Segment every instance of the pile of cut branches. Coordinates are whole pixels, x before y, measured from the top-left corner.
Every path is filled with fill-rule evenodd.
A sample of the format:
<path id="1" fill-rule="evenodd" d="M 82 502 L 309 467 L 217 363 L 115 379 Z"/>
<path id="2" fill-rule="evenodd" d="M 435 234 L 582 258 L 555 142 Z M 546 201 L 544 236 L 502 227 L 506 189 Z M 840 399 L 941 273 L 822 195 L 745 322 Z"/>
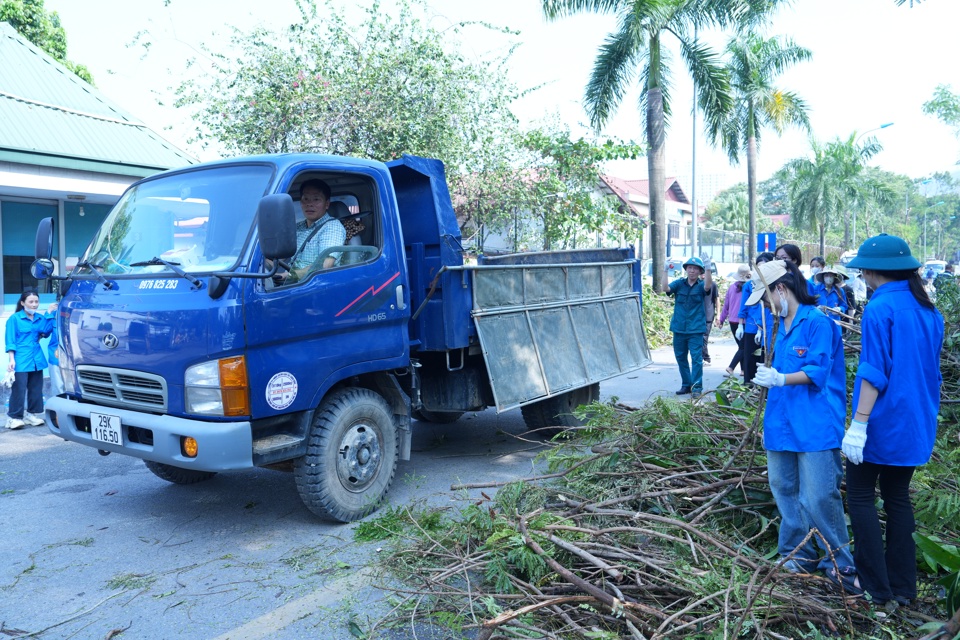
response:
<path id="1" fill-rule="evenodd" d="M 593 405 L 593 427 L 581 431 L 549 451 L 547 475 L 507 485 L 491 498 L 485 493 L 446 525 L 426 530 L 416 525 L 419 516 L 410 511 L 411 535 L 393 551 L 393 564 L 408 583 L 405 606 L 419 617 L 465 629 L 479 629 L 477 637 L 606 638 L 711 637 L 798 637 L 798 633 L 839 633 L 872 623 L 865 607 L 846 597 L 841 588 L 818 576 L 790 574 L 776 561 L 776 513 L 765 475 L 765 462 L 745 394 L 733 386 L 720 392 L 717 403 L 679 403 L 660 399 L 635 412 L 609 405 Z M 460 489 L 486 488 L 475 484 Z"/>

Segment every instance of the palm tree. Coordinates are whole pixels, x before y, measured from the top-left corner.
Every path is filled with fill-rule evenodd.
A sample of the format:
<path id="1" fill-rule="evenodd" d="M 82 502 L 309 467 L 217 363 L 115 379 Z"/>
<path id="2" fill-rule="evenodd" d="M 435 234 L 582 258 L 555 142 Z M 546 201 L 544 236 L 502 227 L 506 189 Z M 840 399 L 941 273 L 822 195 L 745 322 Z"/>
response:
<path id="1" fill-rule="evenodd" d="M 856 144 L 854 133 L 846 140 L 836 139 L 823 146 L 811 138 L 812 158 L 801 158 L 790 161 L 778 173 L 778 177 L 788 183 L 791 206 L 791 226 L 816 230 L 819 236 L 820 256 L 825 254 L 825 236 L 827 227 L 842 217 L 846 218 L 849 205 L 855 201 L 860 193 L 869 193 L 872 189 L 879 202 L 886 200 L 889 196 L 884 188 L 870 174 L 864 174 L 865 163 L 882 149 L 875 139 L 868 139 L 863 146 Z"/>
<path id="2" fill-rule="evenodd" d="M 698 103 L 710 136 L 716 136 L 732 103 L 728 76 L 714 51 L 696 40 L 695 33 L 697 29 L 755 22 L 786 0 L 542 0 L 543 11 L 548 21 L 582 13 L 602 13 L 617 16 L 617 27 L 601 45 L 585 94 L 585 105 L 592 125 L 599 131 L 619 105 L 629 84 L 639 72 L 641 83 L 641 106 L 645 112 L 651 223 L 651 243 L 654 289 L 660 290 L 666 253 L 665 164 L 664 148 L 666 119 L 670 113 L 669 93 L 671 68 L 668 52 L 663 45 L 663 38 L 671 34 L 679 43 L 681 54 L 695 82 Z"/>
<path id="3" fill-rule="evenodd" d="M 806 103 L 795 94 L 772 86 L 774 79 L 792 65 L 810 58 L 811 52 L 788 39 L 765 39 L 753 32 L 747 31 L 730 40 L 727 46 L 728 64 L 734 98 L 734 106 L 719 134 L 719 138 L 732 163 L 739 164 L 741 151 L 746 153 L 748 174 L 749 238 L 756 238 L 757 228 L 757 156 L 763 126 L 772 127 L 780 136 L 787 125 L 793 124 L 809 130 L 809 122 Z M 749 256 L 752 264 L 755 249 L 752 240 L 749 244 Z"/>

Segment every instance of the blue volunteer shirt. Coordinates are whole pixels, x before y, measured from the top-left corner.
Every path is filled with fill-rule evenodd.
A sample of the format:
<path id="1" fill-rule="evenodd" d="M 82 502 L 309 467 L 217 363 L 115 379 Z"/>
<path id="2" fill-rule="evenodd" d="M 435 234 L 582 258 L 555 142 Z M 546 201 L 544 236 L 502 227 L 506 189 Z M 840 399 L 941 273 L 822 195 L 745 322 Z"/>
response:
<path id="1" fill-rule="evenodd" d="M 867 380 L 880 392 L 869 419 L 863 459 L 872 463 L 899 466 L 914 466 L 926 464 L 934 447 L 941 386 L 940 357 L 944 334 L 944 320 L 939 311 L 921 306 L 910 291 L 908 281 L 886 283 L 875 291 L 863 314 L 861 353 L 854 386 L 853 407 L 857 408 L 862 380 Z"/>
<path id="2" fill-rule="evenodd" d="M 743 318 L 744 333 L 753 335 L 763 328 L 763 321 L 762 314 L 766 314 L 766 325 L 768 328 L 768 334 L 772 329 L 772 323 L 773 317 L 771 311 L 760 303 L 753 305 L 746 305 L 746 302 L 749 298 L 753 290 L 753 281 L 751 280 L 744 284 L 738 317 Z M 768 348 L 770 339 L 769 334 L 765 338 Z"/>
<path id="3" fill-rule="evenodd" d="M 690 285 L 687 278 L 680 278 L 670 283 L 668 295 L 674 296 L 676 301 L 670 327 L 672 333 L 696 333 L 703 334 L 706 330 L 706 315 L 704 307 L 704 298 L 711 294 L 704 290 L 704 284 L 702 280 L 697 280 L 696 284 Z"/>
<path id="4" fill-rule="evenodd" d="M 834 286 L 828 291 L 824 284 L 818 282 L 812 294 L 818 296 L 818 304 L 832 308 L 839 307 L 842 313 L 846 313 L 849 307 L 847 302 L 845 293 L 840 289 Z"/>
<path id="5" fill-rule="evenodd" d="M 39 312 L 35 313 L 32 320 L 28 316 L 25 311 L 21 310 L 8 318 L 6 325 L 6 352 L 14 351 L 16 372 L 28 372 L 42 370 L 48 366 L 40 344 L 41 334 L 50 333 L 54 319 Z"/>
<path id="6" fill-rule="evenodd" d="M 764 418 L 764 447 L 772 451 L 813 452 L 840 448 L 846 419 L 845 366 L 840 328 L 812 305 L 800 305 L 789 330 L 783 329 L 782 322 L 775 348 L 772 365 L 779 373 L 788 374 L 803 371 L 809 377 L 811 384 L 776 387 L 769 390 Z"/>

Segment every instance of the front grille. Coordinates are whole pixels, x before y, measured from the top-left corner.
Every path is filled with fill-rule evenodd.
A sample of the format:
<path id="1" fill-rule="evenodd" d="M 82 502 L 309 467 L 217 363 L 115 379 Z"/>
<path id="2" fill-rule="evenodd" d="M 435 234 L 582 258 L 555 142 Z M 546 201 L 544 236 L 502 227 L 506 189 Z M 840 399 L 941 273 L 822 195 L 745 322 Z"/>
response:
<path id="1" fill-rule="evenodd" d="M 77 369 L 77 377 L 81 394 L 85 400 L 99 400 L 114 406 L 164 413 L 167 409 L 167 391 L 165 379 L 153 374 L 98 366 L 80 365 Z"/>

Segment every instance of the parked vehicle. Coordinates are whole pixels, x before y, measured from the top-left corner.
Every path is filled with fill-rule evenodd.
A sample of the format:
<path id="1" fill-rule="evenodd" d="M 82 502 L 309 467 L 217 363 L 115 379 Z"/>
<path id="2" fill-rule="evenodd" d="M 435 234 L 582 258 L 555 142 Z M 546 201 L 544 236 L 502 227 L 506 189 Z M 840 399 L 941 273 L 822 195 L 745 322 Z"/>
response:
<path id="1" fill-rule="evenodd" d="M 319 155 L 267 155 L 201 164 L 153 176 L 132 185 L 111 211 L 74 270 L 66 278 L 52 273 L 53 219 L 45 219 L 38 230 L 34 276 L 60 280 L 59 328 L 65 393 L 48 401 L 45 414 L 51 432 L 69 441 L 142 459 L 158 477 L 180 485 L 202 481 L 224 471 L 254 467 L 293 468 L 300 497 L 312 512 L 344 522 L 368 515 L 385 495 L 393 479 L 398 458 L 409 459 L 412 419 L 452 424 L 466 411 L 520 408 L 530 427 L 566 427 L 577 423 L 569 412 L 598 398 L 600 381 L 646 366 L 651 361 L 640 315 L 640 266 L 629 248 L 505 255 L 465 265 L 460 233 L 440 161 L 410 156 L 388 163 Z M 345 244 L 323 249 L 314 265 L 334 257 L 336 266 L 311 272 L 294 283 L 274 279 L 297 248 L 295 199 L 307 179 L 324 179 L 332 189 L 330 213 L 356 232 Z"/>

